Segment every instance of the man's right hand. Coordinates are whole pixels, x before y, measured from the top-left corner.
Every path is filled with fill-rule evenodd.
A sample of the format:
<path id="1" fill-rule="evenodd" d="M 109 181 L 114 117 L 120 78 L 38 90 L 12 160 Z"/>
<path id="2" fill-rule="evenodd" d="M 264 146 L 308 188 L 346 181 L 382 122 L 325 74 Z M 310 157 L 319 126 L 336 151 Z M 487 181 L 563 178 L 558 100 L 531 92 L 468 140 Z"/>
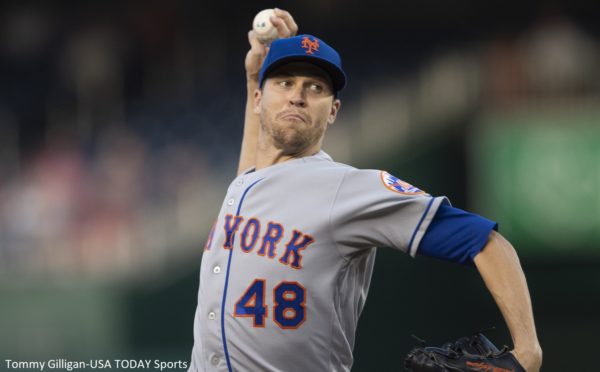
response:
<path id="1" fill-rule="evenodd" d="M 248 83 L 253 82 L 258 83 L 259 73 L 263 62 L 268 52 L 268 46 L 266 46 L 259 41 L 255 32 L 252 29 L 248 34 L 249 43 L 251 47 L 246 56 L 245 63 L 246 72 Z M 298 27 L 290 13 L 284 10 L 274 8 L 275 14 L 276 15 L 269 18 L 278 31 L 279 38 L 285 38 L 295 36 L 298 31 Z"/>

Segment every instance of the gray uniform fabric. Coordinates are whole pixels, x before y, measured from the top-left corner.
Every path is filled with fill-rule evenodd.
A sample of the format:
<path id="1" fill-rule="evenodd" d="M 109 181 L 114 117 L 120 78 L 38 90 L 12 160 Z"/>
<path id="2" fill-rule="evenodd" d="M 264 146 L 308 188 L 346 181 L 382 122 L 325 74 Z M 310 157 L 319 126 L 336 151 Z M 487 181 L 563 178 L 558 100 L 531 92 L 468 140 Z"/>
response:
<path id="1" fill-rule="evenodd" d="M 194 324 L 194 345 L 189 371 L 349 371 L 352 365 L 352 352 L 356 327 L 367 296 L 375 258 L 375 246 L 389 246 L 415 256 L 420 241 L 440 204 L 447 201 L 442 197 L 434 198 L 380 170 L 361 170 L 335 162 L 322 150 L 317 155 L 284 162 L 256 171 L 249 171 L 239 176 L 231 183 L 202 258 L 198 303 Z"/>

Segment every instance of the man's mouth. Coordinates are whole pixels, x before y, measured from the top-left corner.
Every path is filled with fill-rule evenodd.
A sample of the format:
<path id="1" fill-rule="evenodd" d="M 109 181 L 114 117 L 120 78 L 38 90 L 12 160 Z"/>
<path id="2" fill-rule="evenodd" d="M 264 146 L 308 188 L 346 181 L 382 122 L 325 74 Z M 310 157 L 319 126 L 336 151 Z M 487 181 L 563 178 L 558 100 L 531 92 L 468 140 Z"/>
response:
<path id="1" fill-rule="evenodd" d="M 287 111 L 289 112 L 285 112 L 281 113 L 279 117 L 284 120 L 297 121 L 306 122 L 304 123 L 308 122 L 308 118 L 307 115 L 294 111 Z"/>

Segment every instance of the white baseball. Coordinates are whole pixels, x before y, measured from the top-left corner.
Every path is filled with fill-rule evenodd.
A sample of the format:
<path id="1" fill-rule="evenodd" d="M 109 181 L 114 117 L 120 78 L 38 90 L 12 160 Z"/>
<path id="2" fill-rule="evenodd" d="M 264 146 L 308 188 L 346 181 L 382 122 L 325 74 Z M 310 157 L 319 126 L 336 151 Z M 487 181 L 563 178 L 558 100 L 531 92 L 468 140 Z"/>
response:
<path id="1" fill-rule="evenodd" d="M 274 25 L 271 22 L 269 18 L 276 15 L 273 9 L 264 9 L 258 13 L 255 17 L 253 21 L 253 29 L 256 33 L 259 40 L 263 43 L 267 44 L 271 42 L 279 37 L 278 32 Z"/>

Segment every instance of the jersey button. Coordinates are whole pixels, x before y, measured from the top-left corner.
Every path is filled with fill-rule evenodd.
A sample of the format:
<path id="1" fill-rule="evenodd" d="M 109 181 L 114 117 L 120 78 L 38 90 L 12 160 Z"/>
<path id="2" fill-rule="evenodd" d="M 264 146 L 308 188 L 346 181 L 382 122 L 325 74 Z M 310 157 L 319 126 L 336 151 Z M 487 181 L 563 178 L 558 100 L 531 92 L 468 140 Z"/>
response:
<path id="1" fill-rule="evenodd" d="M 241 186 L 243 183 L 243 179 L 240 179 L 236 181 L 235 185 L 237 186 Z"/>
<path id="2" fill-rule="evenodd" d="M 215 274 L 219 274 L 221 271 L 220 267 L 219 266 L 215 266 L 213 269 L 213 271 Z"/>
<path id="3" fill-rule="evenodd" d="M 216 314 L 214 312 L 210 312 L 208 315 L 208 317 L 210 320 L 214 320 L 216 318 Z"/>
<path id="4" fill-rule="evenodd" d="M 213 356 L 211 359 L 211 363 L 215 366 L 219 364 L 220 358 L 217 356 Z"/>
<path id="5" fill-rule="evenodd" d="M 234 199 L 232 198 L 228 200 L 227 203 L 227 204 L 231 206 L 232 205 L 234 204 Z"/>

